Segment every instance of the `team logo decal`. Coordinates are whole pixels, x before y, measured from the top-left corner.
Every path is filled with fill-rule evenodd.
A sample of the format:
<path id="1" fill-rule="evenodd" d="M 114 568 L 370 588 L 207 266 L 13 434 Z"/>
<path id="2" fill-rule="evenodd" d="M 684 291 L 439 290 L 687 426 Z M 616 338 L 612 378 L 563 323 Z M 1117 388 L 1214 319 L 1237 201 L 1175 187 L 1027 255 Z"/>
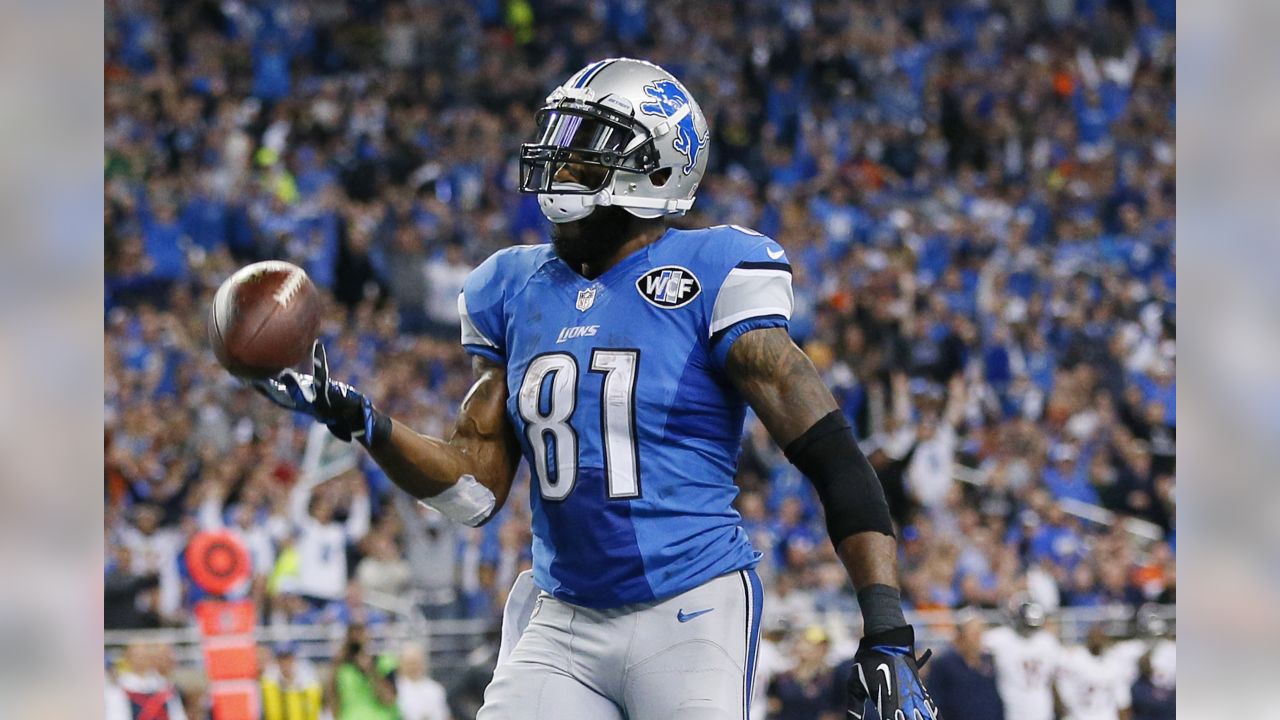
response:
<path id="1" fill-rule="evenodd" d="M 700 282 L 689 269 L 678 266 L 665 266 L 651 270 L 636 280 L 636 288 L 646 300 L 655 306 L 666 309 L 680 308 L 691 302 L 701 291 Z"/>
<path id="2" fill-rule="evenodd" d="M 579 291 L 575 306 L 578 311 L 585 311 L 593 305 L 596 298 L 598 289 L 597 286 L 594 285 L 585 289 Z"/>
<path id="3" fill-rule="evenodd" d="M 640 111 L 645 114 L 668 118 L 674 117 L 683 109 L 688 109 L 676 124 L 676 137 L 674 143 L 674 149 L 686 157 L 687 161 L 682 172 L 687 175 L 694 169 L 699 156 L 707 144 L 708 137 L 705 131 L 701 137 L 697 134 L 690 100 L 685 92 L 676 82 L 669 80 L 657 80 L 643 87 L 645 93 L 651 100 L 640 104 Z"/>

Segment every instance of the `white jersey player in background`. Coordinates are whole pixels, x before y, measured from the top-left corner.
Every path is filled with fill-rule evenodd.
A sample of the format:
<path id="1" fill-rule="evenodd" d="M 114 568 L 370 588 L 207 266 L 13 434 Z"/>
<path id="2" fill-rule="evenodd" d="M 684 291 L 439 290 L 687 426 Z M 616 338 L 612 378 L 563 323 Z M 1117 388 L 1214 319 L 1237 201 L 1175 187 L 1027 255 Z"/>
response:
<path id="1" fill-rule="evenodd" d="M 1170 638 L 1162 638 L 1157 640 L 1150 653 L 1153 684 L 1164 689 L 1172 689 L 1176 687 L 1176 648 L 1175 641 Z"/>
<path id="2" fill-rule="evenodd" d="M 1053 680 L 1061 660 L 1063 649 L 1057 638 L 1044 628 L 1046 613 L 1041 605 L 1031 602 L 1023 602 L 1018 606 L 1014 620 L 1015 627 L 999 626 L 988 630 L 983 637 L 983 646 L 992 656 L 995 665 L 997 688 L 1005 707 L 1006 717 L 1017 720 L 1054 720 L 1055 701 Z"/>
<path id="3" fill-rule="evenodd" d="M 1104 654 L 1110 642 L 1101 625 L 1095 625 L 1089 631 L 1084 646 L 1072 646 L 1063 651 L 1059 665 L 1057 679 L 1058 695 L 1066 711 L 1066 720 L 1125 720 L 1129 717 L 1131 681 L 1117 673 Z"/>
<path id="4" fill-rule="evenodd" d="M 1154 606 L 1143 606 L 1137 610 L 1134 621 L 1134 638 L 1113 643 L 1104 653 L 1104 657 L 1117 675 L 1123 679 L 1126 687 L 1131 688 L 1139 673 L 1139 661 L 1146 655 L 1150 655 L 1153 685 L 1162 689 L 1173 690 L 1176 686 L 1176 642 L 1170 637 L 1171 629 L 1167 621 L 1159 615 Z"/>

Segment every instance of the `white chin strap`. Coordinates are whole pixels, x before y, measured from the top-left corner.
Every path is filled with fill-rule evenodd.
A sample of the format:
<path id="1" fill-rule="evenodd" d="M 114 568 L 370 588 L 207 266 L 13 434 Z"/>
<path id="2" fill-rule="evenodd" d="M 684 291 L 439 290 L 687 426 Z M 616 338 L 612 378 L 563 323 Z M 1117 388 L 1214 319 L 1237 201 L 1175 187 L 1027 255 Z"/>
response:
<path id="1" fill-rule="evenodd" d="M 598 206 L 614 206 L 650 210 L 660 210 L 662 214 L 683 213 L 692 207 L 695 198 L 675 199 L 664 199 L 627 196 L 614 196 L 610 189 L 605 189 L 593 194 L 569 194 L 562 191 L 585 191 L 587 186 L 577 183 L 553 183 L 551 189 L 563 192 L 538 193 L 539 205 L 545 217 L 554 223 L 564 223 L 576 221 L 586 217 Z"/>
<path id="2" fill-rule="evenodd" d="M 595 204 L 595 195 L 577 194 L 588 189 L 580 183 L 552 183 L 551 189 L 562 192 L 542 193 L 538 194 L 538 203 L 545 217 L 553 223 L 564 223 L 576 221 L 585 218 L 593 211 Z M 574 195 L 563 191 L 577 191 Z"/>

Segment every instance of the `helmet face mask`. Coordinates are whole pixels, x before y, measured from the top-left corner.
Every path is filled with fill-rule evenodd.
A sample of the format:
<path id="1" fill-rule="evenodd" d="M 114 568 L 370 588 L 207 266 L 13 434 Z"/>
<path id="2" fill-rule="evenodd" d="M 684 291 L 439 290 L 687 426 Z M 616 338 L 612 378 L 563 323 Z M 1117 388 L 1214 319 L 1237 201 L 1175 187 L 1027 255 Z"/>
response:
<path id="1" fill-rule="evenodd" d="M 552 192 L 554 185 L 571 183 L 558 183 L 554 176 L 567 164 L 601 168 L 603 173 L 574 173 L 574 178 L 579 181 L 599 175 L 601 179 L 580 189 L 556 188 L 556 192 L 571 194 L 594 194 L 608 187 L 616 170 L 647 174 L 658 169 L 658 157 L 652 141 L 643 127 L 631 119 L 603 108 L 594 108 L 581 102 L 568 106 L 541 109 L 537 114 L 538 141 L 521 145 L 521 192 L 541 193 Z"/>
<path id="2" fill-rule="evenodd" d="M 705 170 L 709 135 L 706 121 L 695 101 L 673 76 L 652 63 L 625 58 L 599 61 L 580 71 L 552 93 L 537 114 L 536 138 L 520 147 L 520 192 L 537 193 L 543 214 L 554 223 L 581 220 L 599 206 L 619 206 L 638 218 L 651 218 L 682 214 L 692 206 L 695 192 Z"/>

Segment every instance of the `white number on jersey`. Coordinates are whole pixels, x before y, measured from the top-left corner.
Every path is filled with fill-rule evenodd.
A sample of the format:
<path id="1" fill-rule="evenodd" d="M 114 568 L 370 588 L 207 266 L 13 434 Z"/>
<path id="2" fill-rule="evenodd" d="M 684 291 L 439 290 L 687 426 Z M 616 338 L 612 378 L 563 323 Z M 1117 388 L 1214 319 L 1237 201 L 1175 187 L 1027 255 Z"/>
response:
<path id="1" fill-rule="evenodd" d="M 536 357 L 528 366 L 519 394 L 518 408 L 526 424 L 525 432 L 534 454 L 535 470 L 543 497 L 550 500 L 563 500 L 576 484 L 577 464 L 577 436 L 569 421 L 575 408 L 577 385 L 577 365 L 573 356 L 565 353 L 554 353 Z M 545 379 L 552 374 L 549 406 L 546 413 L 542 413 L 541 398 Z M 551 475 L 548 458 L 553 447 L 556 461 L 554 480 Z"/>
<path id="2" fill-rule="evenodd" d="M 570 422 L 576 406 L 578 375 L 577 363 L 572 355 L 565 353 L 551 353 L 536 357 L 527 368 L 518 395 L 519 412 L 526 424 L 525 433 L 534 455 L 534 471 L 538 478 L 541 495 L 548 500 L 563 500 L 568 496 L 577 480 L 578 437 Z M 639 474 L 635 432 L 635 391 L 640 351 L 632 349 L 594 349 L 591 356 L 590 371 L 604 374 L 601 402 L 601 430 L 604 446 L 608 496 L 612 499 L 639 497 Z M 547 376 L 553 374 L 546 412 L 542 402 Z M 549 455 L 553 452 L 555 458 L 553 479 Z"/>
<path id="3" fill-rule="evenodd" d="M 635 350 L 593 350 L 590 370 L 605 374 L 602 390 L 602 420 L 605 443 L 605 462 L 608 479 L 609 498 L 630 498 L 639 496 L 638 465 L 635 434 L 635 387 L 639 352 Z"/>

